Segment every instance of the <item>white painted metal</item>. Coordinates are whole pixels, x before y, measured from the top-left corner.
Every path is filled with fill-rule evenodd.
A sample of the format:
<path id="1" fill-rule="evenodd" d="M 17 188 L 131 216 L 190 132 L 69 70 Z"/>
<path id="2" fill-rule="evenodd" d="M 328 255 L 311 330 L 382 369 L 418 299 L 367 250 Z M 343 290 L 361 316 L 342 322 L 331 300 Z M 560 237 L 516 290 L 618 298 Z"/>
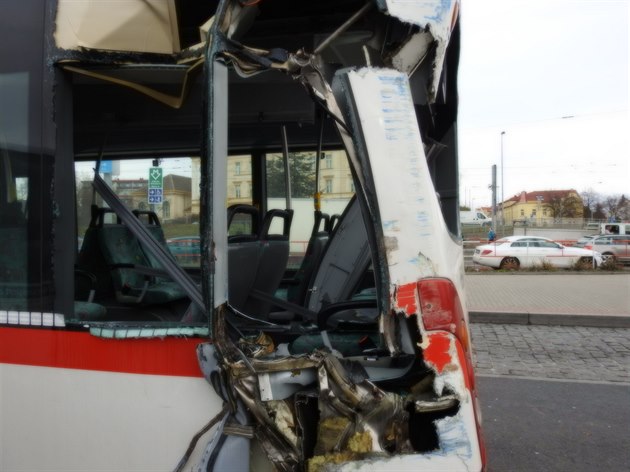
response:
<path id="1" fill-rule="evenodd" d="M 463 296 L 463 247 L 451 237 L 443 218 L 427 165 L 407 77 L 405 74 L 385 69 L 361 69 L 348 75 L 363 130 L 375 185 L 379 198 L 379 208 L 387 254 L 391 289 L 409 283 L 417 282 L 420 278 L 437 276 L 451 279 L 457 287 L 459 293 Z"/>
<path id="2" fill-rule="evenodd" d="M 203 378 L 128 374 L 107 372 L 0 364 L 0 471 L 102 471 L 106 470 L 135 471 L 172 471 L 186 450 L 190 440 L 221 408 L 222 402 Z M 207 436 L 199 441 L 200 450 L 207 443 Z M 197 463 L 194 457 L 189 464 Z"/>

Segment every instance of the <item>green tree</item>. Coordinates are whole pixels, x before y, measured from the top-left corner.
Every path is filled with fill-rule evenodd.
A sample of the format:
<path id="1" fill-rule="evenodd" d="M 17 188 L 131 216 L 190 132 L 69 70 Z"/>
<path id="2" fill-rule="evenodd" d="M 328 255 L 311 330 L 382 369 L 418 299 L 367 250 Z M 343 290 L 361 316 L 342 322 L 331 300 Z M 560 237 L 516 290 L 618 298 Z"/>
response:
<path id="1" fill-rule="evenodd" d="M 291 192 L 293 197 L 300 198 L 312 197 L 315 192 L 315 157 L 314 153 L 289 153 L 289 165 L 291 177 Z M 267 188 L 268 196 L 274 198 L 280 198 L 285 197 L 286 193 L 284 165 L 282 155 L 276 154 L 267 157 Z"/>

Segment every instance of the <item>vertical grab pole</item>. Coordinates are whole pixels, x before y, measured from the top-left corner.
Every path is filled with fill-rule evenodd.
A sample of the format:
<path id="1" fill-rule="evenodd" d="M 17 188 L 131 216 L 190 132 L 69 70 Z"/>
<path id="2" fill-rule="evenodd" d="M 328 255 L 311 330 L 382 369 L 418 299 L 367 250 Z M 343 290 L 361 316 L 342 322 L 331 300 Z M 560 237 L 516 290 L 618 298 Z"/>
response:
<path id="1" fill-rule="evenodd" d="M 285 175 L 286 201 L 286 209 L 289 210 L 291 209 L 291 179 L 289 161 L 288 143 L 286 130 L 286 126 L 284 124 L 282 127 L 283 155 Z"/>
<path id="2" fill-rule="evenodd" d="M 315 182 L 314 205 L 314 210 L 317 212 L 321 211 L 321 194 L 319 189 L 320 171 L 320 162 L 322 155 L 323 134 L 324 124 L 324 116 L 320 111 L 319 115 L 320 119 L 320 126 L 316 157 L 315 158 Z"/>

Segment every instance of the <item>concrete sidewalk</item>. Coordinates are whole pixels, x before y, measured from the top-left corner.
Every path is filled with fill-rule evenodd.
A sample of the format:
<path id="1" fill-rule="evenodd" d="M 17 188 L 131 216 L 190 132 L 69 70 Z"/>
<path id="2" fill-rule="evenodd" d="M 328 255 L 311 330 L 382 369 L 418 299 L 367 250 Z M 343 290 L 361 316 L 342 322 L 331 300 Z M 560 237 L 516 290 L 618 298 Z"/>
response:
<path id="1" fill-rule="evenodd" d="M 470 321 L 480 323 L 523 324 L 630 328 L 630 272 L 589 274 L 575 273 L 496 273 L 466 273 L 466 290 Z"/>

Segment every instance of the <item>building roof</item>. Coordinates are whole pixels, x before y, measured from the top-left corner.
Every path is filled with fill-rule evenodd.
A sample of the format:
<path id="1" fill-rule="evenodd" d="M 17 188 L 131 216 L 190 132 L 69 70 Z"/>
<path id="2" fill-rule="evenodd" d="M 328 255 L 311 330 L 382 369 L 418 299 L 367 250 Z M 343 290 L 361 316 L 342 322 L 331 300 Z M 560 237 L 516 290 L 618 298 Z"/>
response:
<path id="1" fill-rule="evenodd" d="M 163 177 L 163 187 L 164 191 L 171 190 L 181 191 L 186 192 L 191 192 L 191 184 L 192 180 L 191 177 L 182 176 L 173 174 L 169 174 Z"/>
<path id="2" fill-rule="evenodd" d="M 543 190 L 527 192 L 524 191 L 519 194 L 513 196 L 505 201 L 505 203 L 517 203 L 536 202 L 539 196 L 543 197 L 542 202 L 549 202 L 553 200 L 566 198 L 571 195 L 577 195 L 579 198 L 579 193 L 573 189 L 568 189 L 566 190 Z"/>

